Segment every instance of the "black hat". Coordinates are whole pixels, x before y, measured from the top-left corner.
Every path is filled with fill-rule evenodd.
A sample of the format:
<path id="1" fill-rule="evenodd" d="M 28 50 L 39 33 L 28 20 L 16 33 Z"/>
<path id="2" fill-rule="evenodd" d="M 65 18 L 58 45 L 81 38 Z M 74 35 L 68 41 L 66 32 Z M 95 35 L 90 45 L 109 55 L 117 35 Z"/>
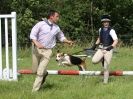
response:
<path id="1" fill-rule="evenodd" d="M 105 15 L 101 16 L 101 22 L 107 21 L 111 21 L 110 18 L 110 16 L 108 15 Z"/>

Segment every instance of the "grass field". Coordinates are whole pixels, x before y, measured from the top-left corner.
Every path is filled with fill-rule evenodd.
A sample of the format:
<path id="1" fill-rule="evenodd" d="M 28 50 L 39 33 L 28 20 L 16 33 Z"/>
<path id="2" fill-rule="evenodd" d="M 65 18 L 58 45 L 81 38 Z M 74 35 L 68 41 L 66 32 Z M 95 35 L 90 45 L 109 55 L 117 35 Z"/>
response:
<path id="1" fill-rule="evenodd" d="M 93 76 L 85 78 L 82 76 L 71 76 L 65 75 L 61 76 L 57 75 L 49 75 L 44 85 L 39 92 L 33 93 L 31 92 L 33 83 L 35 78 L 35 75 L 20 75 L 19 78 L 18 82 L 14 82 L 0 81 L 0 99 L 133 99 L 133 76 L 116 76 L 118 77 L 111 76 L 107 85 L 104 85 L 102 82 L 103 77 L 101 76 Z M 114 54 L 112 61 L 110 65 L 110 70 L 133 70 L 133 61 L 132 63 L 133 55 L 133 50 L 132 48 L 128 48 L 124 47 L 126 48 L 121 48 L 117 49 L 118 53 Z M 18 60 L 18 68 L 21 69 L 31 69 L 31 51 L 32 50 L 29 49 L 25 50 L 19 50 L 18 53 L 18 58 L 21 60 Z M 77 67 L 59 67 L 56 62 L 55 59 L 55 49 L 54 52 L 50 62 L 48 66 L 48 69 L 56 70 L 57 69 L 71 69 L 78 70 Z M 91 62 L 91 58 L 87 58 L 86 62 L 88 66 L 88 70 L 102 70 L 102 68 L 101 64 L 93 65 Z M 64 47 L 66 48 L 60 48 L 65 52 L 75 52 L 81 50 L 81 48 L 80 47 L 76 47 L 72 48 Z"/>

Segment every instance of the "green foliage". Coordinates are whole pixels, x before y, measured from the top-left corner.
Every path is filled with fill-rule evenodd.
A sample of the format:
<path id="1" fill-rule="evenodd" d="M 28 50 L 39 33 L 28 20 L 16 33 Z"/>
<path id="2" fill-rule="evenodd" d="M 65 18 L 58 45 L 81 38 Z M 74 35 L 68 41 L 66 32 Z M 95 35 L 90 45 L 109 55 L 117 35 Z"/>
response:
<path id="1" fill-rule="evenodd" d="M 99 27 L 101 26 L 100 17 L 103 14 L 110 14 L 112 22 L 111 22 L 113 27 L 117 32 L 120 38 L 121 36 L 122 35 L 131 35 L 130 39 L 129 37 L 129 42 L 133 40 L 130 40 L 133 34 L 133 15 L 132 11 L 133 7 L 133 0 L 83 0 L 2 0 L 0 4 L 1 7 L 0 10 L 1 13 L 9 13 L 12 11 L 16 11 L 17 13 L 18 39 L 18 43 L 21 47 L 29 45 L 29 35 L 32 28 L 41 18 L 46 16 L 47 12 L 51 9 L 54 9 L 60 12 L 61 16 L 61 20 L 60 18 L 59 24 L 66 36 L 76 41 L 85 43 L 86 42 L 90 42 L 94 41 L 98 34 L 97 32 Z M 121 38 L 119 39 L 126 40 Z"/>

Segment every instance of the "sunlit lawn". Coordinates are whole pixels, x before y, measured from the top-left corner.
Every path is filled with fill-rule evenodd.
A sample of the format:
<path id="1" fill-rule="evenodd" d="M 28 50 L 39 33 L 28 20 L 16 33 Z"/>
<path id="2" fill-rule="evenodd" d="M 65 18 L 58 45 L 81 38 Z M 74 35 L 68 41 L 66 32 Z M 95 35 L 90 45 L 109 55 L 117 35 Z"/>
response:
<path id="1" fill-rule="evenodd" d="M 46 82 L 39 92 L 33 93 L 31 92 L 33 83 L 35 78 L 35 75 L 22 75 L 17 78 L 19 78 L 18 82 L 14 82 L 0 81 L 0 99 L 132 99 L 133 95 L 133 77 L 131 76 L 121 76 L 113 77 L 115 76 L 110 77 L 109 82 L 106 86 L 102 82 L 102 76 L 93 76 L 85 78 L 82 76 L 56 75 L 49 75 L 47 78 Z M 110 65 L 110 70 L 133 70 L 133 61 L 132 63 L 133 55 L 133 49 L 127 48 L 119 48 L 121 49 L 117 49 L 118 53 L 114 54 L 112 61 Z M 19 50 L 18 53 L 18 59 L 19 57 L 18 64 L 18 69 L 31 69 L 31 52 L 30 48 L 25 50 Z M 57 48 L 52 51 L 54 52 L 48 67 L 49 70 L 66 69 L 71 69 L 77 70 L 79 69 L 75 66 L 71 67 L 59 67 L 56 62 L 55 59 L 55 53 L 57 49 Z M 101 64 L 93 65 L 91 62 L 91 58 L 87 58 L 86 63 L 87 61 L 87 66 L 88 70 L 102 70 L 102 68 Z M 82 50 L 82 48 L 77 46 L 76 46 L 72 48 L 70 47 L 60 47 L 61 51 L 69 53 L 73 53 Z"/>

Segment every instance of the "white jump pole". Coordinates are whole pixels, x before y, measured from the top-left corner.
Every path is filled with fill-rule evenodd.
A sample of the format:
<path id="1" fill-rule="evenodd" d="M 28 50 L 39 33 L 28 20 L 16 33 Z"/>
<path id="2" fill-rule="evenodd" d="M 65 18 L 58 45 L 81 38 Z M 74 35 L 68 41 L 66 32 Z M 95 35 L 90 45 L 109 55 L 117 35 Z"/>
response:
<path id="1" fill-rule="evenodd" d="M 2 38 L 1 34 L 2 36 L 1 29 L 1 17 L 0 20 L 0 80 L 1 80 L 3 75 L 1 74 L 3 74 L 2 70 L 3 72 L 2 67 L 2 40 L 1 42 Z"/>
<path id="2" fill-rule="evenodd" d="M 17 24 L 16 19 L 16 12 L 12 12 L 11 15 L 14 17 L 11 19 L 12 21 L 11 25 L 12 23 L 12 61 L 13 75 L 13 79 L 16 80 L 17 80 L 17 31 L 16 22 Z"/>
<path id="3" fill-rule="evenodd" d="M 94 76 L 98 76 L 103 75 L 103 71 L 85 71 L 71 70 L 47 70 L 48 74 L 51 75 L 83 75 Z M 125 75 L 133 76 L 133 71 L 125 71 L 118 70 L 114 71 L 110 71 L 110 76 L 127 76 Z M 33 70 L 19 70 L 18 73 L 23 74 L 33 74 L 32 71 Z"/>
<path id="4" fill-rule="evenodd" d="M 6 57 L 6 61 L 7 75 L 7 79 L 9 79 L 9 50 L 8 37 L 8 20 L 9 19 L 5 18 L 5 51 L 6 49 L 5 53 Z"/>
<path id="5" fill-rule="evenodd" d="M 74 55 L 72 56 L 81 57 L 86 57 L 90 58 L 92 56 L 90 55 Z"/>
<path id="6" fill-rule="evenodd" d="M 0 80 L 10 80 L 8 81 L 12 80 L 16 81 L 17 79 L 17 42 L 16 37 L 17 39 L 16 35 L 17 36 L 16 30 L 17 32 L 16 27 L 16 12 L 11 12 L 11 14 L 1 15 L 0 16 Z M 4 19 L 5 39 L 5 62 L 6 60 L 5 66 L 3 66 L 2 59 L 2 40 L 1 42 L 2 38 L 2 23 L 1 19 L 3 18 Z M 12 57 L 13 58 L 9 59 L 9 42 L 8 38 L 9 40 L 8 33 L 9 35 L 8 31 L 8 28 L 9 24 L 8 24 L 10 21 L 7 20 L 10 19 L 11 19 L 11 28 L 12 40 Z M 8 60 L 12 60 L 12 64 L 8 64 L 11 62 Z"/>
<path id="7" fill-rule="evenodd" d="M 70 70 L 57 70 L 59 71 L 55 70 L 48 70 L 48 74 L 55 75 L 82 75 L 95 76 L 103 75 L 103 71 L 84 71 Z M 112 75 L 116 76 L 120 76 L 133 75 L 133 71 L 110 71 L 110 75 L 112 76 Z"/>

